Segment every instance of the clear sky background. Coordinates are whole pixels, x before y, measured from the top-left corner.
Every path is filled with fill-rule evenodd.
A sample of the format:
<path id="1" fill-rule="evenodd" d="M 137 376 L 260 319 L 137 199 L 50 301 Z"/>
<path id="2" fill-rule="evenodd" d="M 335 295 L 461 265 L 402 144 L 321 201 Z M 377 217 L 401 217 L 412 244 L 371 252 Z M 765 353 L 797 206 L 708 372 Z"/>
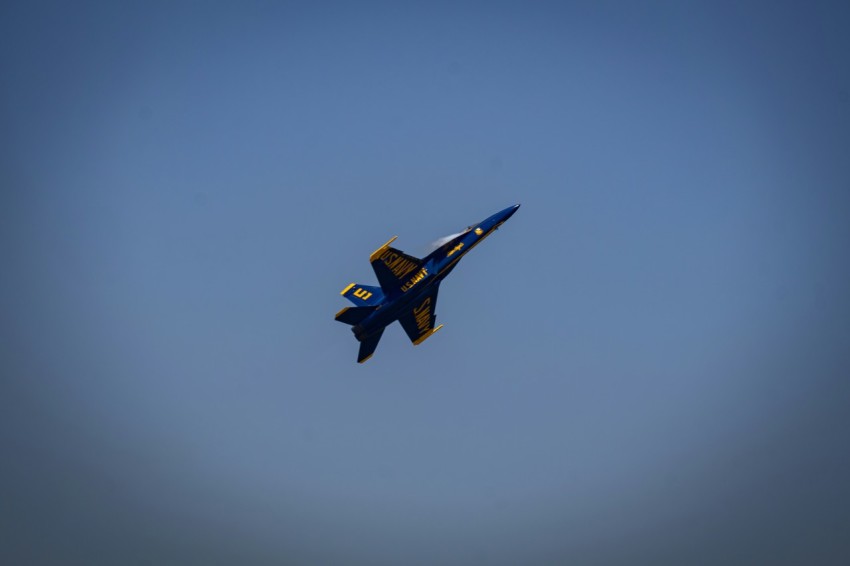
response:
<path id="1" fill-rule="evenodd" d="M 5 2 L 0 10 L 0 443 L 0 560 L 5 564 L 803 564 L 848 564 L 850 547 L 850 13 L 844 2 L 669 2 L 648 3 L 137 3 Z M 332 315 L 348 303 L 338 294 L 349 282 L 374 283 L 367 256 L 394 234 L 400 249 L 421 256 L 430 242 L 515 203 L 524 205 L 503 228 L 463 260 L 442 286 L 436 315 L 446 328 L 415 349 L 395 324 L 368 363 L 356 365 L 357 342 Z"/>

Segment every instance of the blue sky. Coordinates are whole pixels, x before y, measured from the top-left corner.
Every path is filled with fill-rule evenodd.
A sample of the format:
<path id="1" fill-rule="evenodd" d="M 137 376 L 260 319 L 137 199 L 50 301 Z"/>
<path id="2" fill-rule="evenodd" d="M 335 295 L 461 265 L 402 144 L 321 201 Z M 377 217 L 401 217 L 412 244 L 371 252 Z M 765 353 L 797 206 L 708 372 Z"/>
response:
<path id="1" fill-rule="evenodd" d="M 8 563 L 155 564 L 311 563 L 844 564 L 850 555 L 850 458 L 847 451 L 850 351 L 850 221 L 850 76 L 847 8 L 838 3 L 647 3 L 315 4 L 189 2 L 117 6 L 110 3 L 9 3 L 0 10 L 0 258 L 3 451 L 0 555 Z M 373 359 L 356 365 L 357 342 L 332 316 L 346 303 L 338 292 L 351 281 L 374 282 L 367 255 L 393 235 L 400 250 L 421 256 L 430 242 L 519 201 L 524 206 L 500 231 L 469 255 L 443 284 L 436 313 L 443 330 L 415 349 L 397 325 L 388 329 Z"/>

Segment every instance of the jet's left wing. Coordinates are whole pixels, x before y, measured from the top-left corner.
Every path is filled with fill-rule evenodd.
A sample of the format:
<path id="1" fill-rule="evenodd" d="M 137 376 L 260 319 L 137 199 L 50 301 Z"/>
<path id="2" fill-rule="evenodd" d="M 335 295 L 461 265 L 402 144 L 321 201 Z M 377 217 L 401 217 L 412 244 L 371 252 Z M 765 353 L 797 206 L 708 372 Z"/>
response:
<path id="1" fill-rule="evenodd" d="M 427 273 L 423 266 L 422 260 L 409 255 L 389 245 L 397 238 L 394 237 L 370 255 L 370 261 L 377 277 L 384 294 L 389 297 L 398 296 L 405 290 L 423 278 Z"/>
<path id="2" fill-rule="evenodd" d="M 436 318 L 435 311 L 437 295 L 439 287 L 435 286 L 427 293 L 418 299 L 408 312 L 399 317 L 399 321 L 410 339 L 414 345 L 418 345 L 437 331 L 444 325 L 434 326 Z"/>

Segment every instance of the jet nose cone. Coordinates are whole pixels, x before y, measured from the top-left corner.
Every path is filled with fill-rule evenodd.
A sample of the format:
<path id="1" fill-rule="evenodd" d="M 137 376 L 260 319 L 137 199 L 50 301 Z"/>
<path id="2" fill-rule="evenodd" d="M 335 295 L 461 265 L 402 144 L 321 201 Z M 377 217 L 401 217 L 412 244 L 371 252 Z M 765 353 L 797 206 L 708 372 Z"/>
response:
<path id="1" fill-rule="evenodd" d="M 517 211 L 520 206 L 519 203 L 508 208 L 503 211 L 505 219 L 506 220 L 509 218 Z"/>

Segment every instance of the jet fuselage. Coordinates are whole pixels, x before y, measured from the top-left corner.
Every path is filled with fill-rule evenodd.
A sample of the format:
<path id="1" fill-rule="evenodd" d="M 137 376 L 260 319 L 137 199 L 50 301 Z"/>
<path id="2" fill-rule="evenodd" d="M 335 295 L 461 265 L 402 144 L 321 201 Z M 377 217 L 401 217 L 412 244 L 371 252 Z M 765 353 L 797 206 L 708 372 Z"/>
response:
<path id="1" fill-rule="evenodd" d="M 434 326 L 436 317 L 434 312 L 439 284 L 454 268 L 461 259 L 513 215 L 520 205 L 516 204 L 501 211 L 474 225 L 442 245 L 423 259 L 418 259 L 390 246 L 395 237 L 382 246 L 369 257 L 381 287 L 352 283 L 340 293 L 358 306 L 345 308 L 336 315 L 336 320 L 351 325 L 356 338 L 362 343 L 358 361 L 362 363 L 371 356 L 386 326 L 397 320 L 416 346 L 442 327 Z"/>

